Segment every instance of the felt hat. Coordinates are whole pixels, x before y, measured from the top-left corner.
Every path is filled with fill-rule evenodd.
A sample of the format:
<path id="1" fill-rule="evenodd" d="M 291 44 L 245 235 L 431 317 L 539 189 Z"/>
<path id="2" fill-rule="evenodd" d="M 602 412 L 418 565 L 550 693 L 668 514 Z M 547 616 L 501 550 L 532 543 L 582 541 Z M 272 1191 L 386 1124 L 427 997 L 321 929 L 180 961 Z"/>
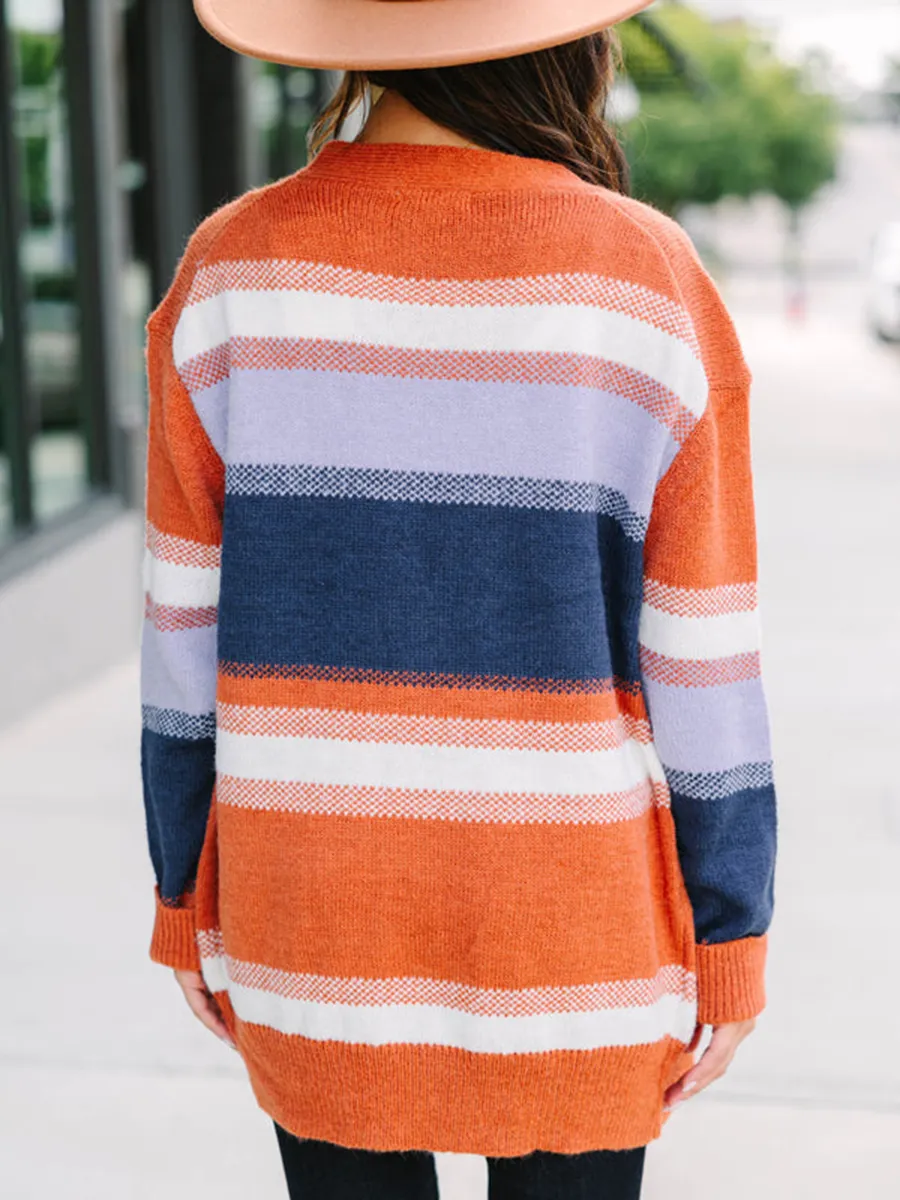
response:
<path id="1" fill-rule="evenodd" d="M 613 24 L 649 6 L 652 0 L 193 0 L 199 20 L 214 37 L 240 53 L 284 64 L 321 68 L 379 70 L 445 66 L 507 57 L 571 41 Z"/>

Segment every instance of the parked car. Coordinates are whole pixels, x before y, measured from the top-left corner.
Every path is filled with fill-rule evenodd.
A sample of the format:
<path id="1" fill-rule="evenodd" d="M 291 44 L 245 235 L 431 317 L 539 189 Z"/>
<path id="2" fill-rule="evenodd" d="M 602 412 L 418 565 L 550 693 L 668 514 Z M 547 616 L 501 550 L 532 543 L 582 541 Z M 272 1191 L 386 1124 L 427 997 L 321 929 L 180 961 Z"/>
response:
<path id="1" fill-rule="evenodd" d="M 881 340 L 900 343 L 900 221 L 885 225 L 875 238 L 869 272 L 868 318 L 872 331 Z"/>

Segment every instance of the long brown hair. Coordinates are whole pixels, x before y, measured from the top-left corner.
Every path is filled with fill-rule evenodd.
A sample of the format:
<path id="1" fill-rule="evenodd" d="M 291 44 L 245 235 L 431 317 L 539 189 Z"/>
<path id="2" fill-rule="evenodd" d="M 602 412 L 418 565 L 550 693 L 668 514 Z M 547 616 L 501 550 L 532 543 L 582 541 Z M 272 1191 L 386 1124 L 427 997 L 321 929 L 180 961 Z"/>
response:
<path id="1" fill-rule="evenodd" d="M 629 183 L 628 162 L 605 113 L 619 58 L 618 39 L 607 29 L 569 43 L 507 58 L 449 67 L 346 73 L 338 90 L 313 125 L 309 143 L 314 154 L 337 133 L 358 105 L 368 103 L 371 87 L 395 90 L 423 115 L 481 147 L 560 163 L 588 182 L 627 194 Z"/>

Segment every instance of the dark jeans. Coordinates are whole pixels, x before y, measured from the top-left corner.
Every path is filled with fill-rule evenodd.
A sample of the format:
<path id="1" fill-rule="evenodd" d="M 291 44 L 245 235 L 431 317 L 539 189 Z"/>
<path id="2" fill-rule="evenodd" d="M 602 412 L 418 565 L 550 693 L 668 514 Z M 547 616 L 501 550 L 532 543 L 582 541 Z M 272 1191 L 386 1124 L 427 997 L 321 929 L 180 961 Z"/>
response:
<path id="1" fill-rule="evenodd" d="M 291 1200 L 439 1200 L 434 1156 L 426 1151 L 385 1152 L 351 1149 L 313 1139 L 298 1139 L 275 1124 Z M 596 1151 L 570 1155 L 539 1151 L 516 1158 L 488 1158 L 489 1200 L 639 1200 L 646 1148 L 622 1151 Z"/>

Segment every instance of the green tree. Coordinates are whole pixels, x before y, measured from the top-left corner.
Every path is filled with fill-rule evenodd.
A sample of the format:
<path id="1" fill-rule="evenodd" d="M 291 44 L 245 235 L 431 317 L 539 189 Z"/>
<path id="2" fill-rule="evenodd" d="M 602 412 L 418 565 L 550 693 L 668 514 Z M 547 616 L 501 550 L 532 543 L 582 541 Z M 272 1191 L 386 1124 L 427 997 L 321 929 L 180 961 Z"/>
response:
<path id="1" fill-rule="evenodd" d="M 59 66 L 61 50 L 61 37 L 57 34 L 44 34 L 23 30 L 14 33 L 17 49 L 19 83 L 26 87 L 45 87 L 52 79 Z"/>
<path id="2" fill-rule="evenodd" d="M 651 22 L 628 22 L 622 31 L 625 66 L 642 95 L 642 113 L 623 131 L 631 160 L 635 194 L 673 215 L 689 203 L 713 204 L 726 196 L 748 197 L 766 192 L 776 195 L 797 214 L 835 174 L 838 143 L 838 118 L 835 102 L 813 90 L 804 69 L 781 63 L 766 40 L 740 23 L 715 24 L 682 4 L 671 4 L 654 13 Z M 679 47 L 686 58 L 681 64 L 666 47 Z"/>
<path id="3" fill-rule="evenodd" d="M 836 104 L 832 98 L 809 89 L 804 70 L 773 61 L 758 69 L 758 111 L 764 122 L 768 168 L 767 190 L 780 198 L 792 213 L 799 213 L 821 189 L 835 178 L 839 147 L 839 125 Z"/>
<path id="4" fill-rule="evenodd" d="M 37 226 L 50 222 L 50 202 L 48 168 L 48 141 L 45 129 L 35 132 L 31 127 L 26 108 L 20 103 L 29 96 L 55 93 L 59 83 L 59 72 L 61 68 L 61 37 L 57 34 L 43 34 L 26 31 L 14 31 L 14 41 L 19 102 L 19 127 L 23 159 L 24 179 L 30 224 Z"/>

